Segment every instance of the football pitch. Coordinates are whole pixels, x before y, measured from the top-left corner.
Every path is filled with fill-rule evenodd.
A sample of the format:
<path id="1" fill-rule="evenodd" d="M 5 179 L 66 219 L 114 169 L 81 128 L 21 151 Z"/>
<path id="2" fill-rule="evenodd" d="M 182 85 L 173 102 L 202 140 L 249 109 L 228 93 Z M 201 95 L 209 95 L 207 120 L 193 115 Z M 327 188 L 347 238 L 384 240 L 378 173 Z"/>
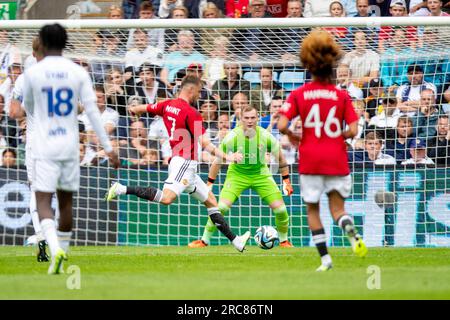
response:
<path id="1" fill-rule="evenodd" d="M 33 247 L 0 247 L 0 299 L 173 299 L 177 300 L 196 299 L 233 300 L 242 299 L 260 300 L 271 299 L 450 299 L 450 248 L 370 248 L 368 256 L 363 259 L 353 256 L 350 248 L 330 248 L 335 268 L 325 273 L 316 273 L 315 269 L 320 264 L 315 248 L 277 248 L 265 251 L 251 245 L 242 255 L 230 246 L 217 246 L 198 249 L 190 249 L 186 247 L 72 247 L 69 257 L 64 266 L 65 271 L 69 267 L 72 273 L 50 276 L 46 274 L 49 263 L 37 263 Z"/>

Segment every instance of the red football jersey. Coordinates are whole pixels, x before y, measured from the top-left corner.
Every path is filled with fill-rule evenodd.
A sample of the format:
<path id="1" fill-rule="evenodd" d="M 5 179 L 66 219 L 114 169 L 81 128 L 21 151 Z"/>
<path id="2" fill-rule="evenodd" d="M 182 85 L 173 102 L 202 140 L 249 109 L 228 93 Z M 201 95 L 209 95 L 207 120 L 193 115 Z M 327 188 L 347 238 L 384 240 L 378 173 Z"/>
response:
<path id="1" fill-rule="evenodd" d="M 177 156 L 190 160 L 198 160 L 198 151 L 199 139 L 205 132 L 203 125 L 203 119 L 198 111 L 189 105 L 189 103 L 182 99 L 171 99 L 154 104 L 150 104 L 146 107 L 148 112 L 162 117 L 169 136 L 169 140 L 172 151 L 172 157 Z"/>
<path id="2" fill-rule="evenodd" d="M 354 110 L 351 99 L 346 91 L 338 89 L 332 84 L 327 84 L 314 81 L 310 83 L 306 84 L 292 92 L 280 112 L 291 120 L 298 115 L 302 121 L 303 128 L 302 139 L 299 148 L 299 172 L 303 174 L 326 175 L 347 175 L 350 173 L 345 140 L 342 134 L 346 124 L 350 124 L 359 119 Z"/>

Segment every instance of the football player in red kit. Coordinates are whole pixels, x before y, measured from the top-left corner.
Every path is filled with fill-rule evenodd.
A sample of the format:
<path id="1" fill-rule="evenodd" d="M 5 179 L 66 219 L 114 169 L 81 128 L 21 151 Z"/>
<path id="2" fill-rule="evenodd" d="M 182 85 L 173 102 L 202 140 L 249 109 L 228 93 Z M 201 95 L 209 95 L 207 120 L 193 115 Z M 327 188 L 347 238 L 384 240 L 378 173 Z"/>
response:
<path id="1" fill-rule="evenodd" d="M 198 147 L 199 143 L 207 151 L 223 160 L 231 162 L 240 162 L 243 154 L 237 153 L 227 155 L 213 145 L 205 134 L 202 117 L 198 111 L 191 106 L 199 97 L 202 86 L 201 80 L 195 76 L 186 76 L 182 81 L 178 98 L 167 100 L 154 104 L 134 106 L 129 108 L 131 114 L 137 116 L 147 112 L 162 117 L 169 136 L 169 140 L 172 151 L 172 155 L 169 165 L 167 179 L 162 190 L 152 187 L 125 186 L 116 181 L 107 192 L 106 199 L 110 201 L 120 195 L 129 194 L 155 202 L 167 205 L 173 203 L 182 192 L 187 192 L 206 206 L 209 216 L 217 227 L 232 243 L 239 252 L 243 251 L 250 235 L 249 230 L 243 236 L 236 236 L 232 231 L 218 209 L 218 204 L 214 195 L 197 174 Z"/>
<path id="2" fill-rule="evenodd" d="M 313 81 L 293 91 L 280 111 L 281 115 L 278 122 L 278 128 L 282 134 L 287 134 L 292 142 L 299 143 L 299 168 L 302 197 L 307 206 L 308 222 L 314 242 L 321 257 L 321 265 L 316 271 L 325 271 L 332 268 L 332 261 L 327 249 L 326 243 L 327 239 L 319 216 L 319 201 L 323 191 L 328 195 L 330 211 L 334 220 L 343 230 L 349 238 L 352 248 L 356 255 L 363 257 L 367 254 L 367 249 L 361 237 L 355 229 L 353 219 L 344 209 L 344 201 L 350 194 L 352 182 L 348 162 L 345 140 L 356 136 L 358 119 L 353 108 L 352 102 L 347 92 L 336 88 L 331 80 L 333 69 L 342 55 L 341 48 L 327 31 L 314 30 L 304 39 L 300 51 L 300 58 L 303 64 L 313 76 Z M 289 120 L 299 116 L 303 124 L 303 130 L 301 139 L 288 129 Z M 344 123 L 348 124 L 348 129 L 344 130 Z"/>

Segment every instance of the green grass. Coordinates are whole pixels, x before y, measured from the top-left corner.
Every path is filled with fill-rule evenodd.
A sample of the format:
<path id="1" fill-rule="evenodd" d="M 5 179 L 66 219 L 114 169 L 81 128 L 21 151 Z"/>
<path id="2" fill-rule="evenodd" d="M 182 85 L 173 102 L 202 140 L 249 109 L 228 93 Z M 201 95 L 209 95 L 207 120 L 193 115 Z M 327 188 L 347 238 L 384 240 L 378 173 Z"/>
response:
<path id="1" fill-rule="evenodd" d="M 334 263 L 334 269 L 326 273 L 317 273 L 313 270 L 319 265 L 319 258 L 314 248 L 276 249 L 265 251 L 253 246 L 241 255 L 230 246 L 219 246 L 199 249 L 189 249 L 185 247 L 73 247 L 65 266 L 78 265 L 81 271 L 81 290 L 68 290 L 66 284 L 69 274 L 50 276 L 46 274 L 48 263 L 37 263 L 34 254 L 34 249 L 22 247 L 0 247 L 0 299 L 225 299 L 450 299 L 450 248 L 416 248 L 412 249 L 386 248 L 371 248 L 366 259 L 356 258 L 348 248 L 330 248 Z M 381 289 L 370 291 L 367 287 L 368 274 L 366 268 L 371 265 L 377 265 L 381 271 Z"/>

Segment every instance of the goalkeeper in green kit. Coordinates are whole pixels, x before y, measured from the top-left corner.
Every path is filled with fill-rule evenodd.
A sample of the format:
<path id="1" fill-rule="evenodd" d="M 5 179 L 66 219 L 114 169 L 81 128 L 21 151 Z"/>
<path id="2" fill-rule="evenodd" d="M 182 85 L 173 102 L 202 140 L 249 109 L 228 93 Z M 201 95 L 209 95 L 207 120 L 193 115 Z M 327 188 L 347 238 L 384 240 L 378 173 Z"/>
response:
<path id="1" fill-rule="evenodd" d="M 229 165 L 225 182 L 219 197 L 219 209 L 222 215 L 226 215 L 241 193 L 247 189 L 253 189 L 273 211 L 275 215 L 275 222 L 280 240 L 280 247 L 293 247 L 288 238 L 289 216 L 281 193 L 266 163 L 266 154 L 271 153 L 279 163 L 280 172 L 283 178 L 283 191 L 285 195 L 291 195 L 293 190 L 289 177 L 289 167 L 283 155 L 278 142 L 272 134 L 263 128 L 257 125 L 259 119 L 257 110 L 252 106 L 246 106 L 241 113 L 241 126 L 237 127 L 227 134 L 219 148 L 225 153 L 234 152 L 239 152 L 243 154 L 243 159 L 241 163 L 234 163 Z M 217 228 L 212 221 L 208 218 L 202 238 L 192 242 L 188 246 L 192 248 L 206 247 Z M 208 179 L 208 186 L 212 187 L 222 164 L 217 158 L 210 168 Z"/>

